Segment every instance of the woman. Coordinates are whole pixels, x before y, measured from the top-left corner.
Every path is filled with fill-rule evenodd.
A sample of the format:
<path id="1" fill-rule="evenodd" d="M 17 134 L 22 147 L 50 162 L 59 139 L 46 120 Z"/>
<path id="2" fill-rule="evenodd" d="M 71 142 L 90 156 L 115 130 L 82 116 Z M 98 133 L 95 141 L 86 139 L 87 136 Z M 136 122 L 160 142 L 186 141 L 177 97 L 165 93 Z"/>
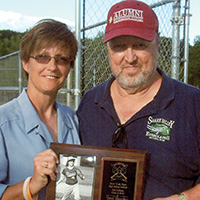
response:
<path id="1" fill-rule="evenodd" d="M 60 179 L 56 184 L 57 185 L 62 182 L 66 183 L 65 184 L 65 188 L 63 192 L 65 192 L 64 193 L 61 200 L 65 200 L 69 199 L 78 200 L 80 199 L 79 185 L 78 180 L 78 175 L 83 181 L 85 178 L 85 177 L 82 172 L 79 168 L 75 166 L 75 162 L 76 158 L 71 156 L 68 159 L 67 163 L 66 161 L 66 167 L 62 170 L 61 174 L 61 178 Z"/>
<path id="2" fill-rule="evenodd" d="M 20 49 L 20 56 L 22 61 L 23 67 L 28 79 L 28 86 L 19 97 L 1 106 L 0 107 L 0 199 L 5 200 L 10 199 L 14 200 L 29 199 L 45 199 L 45 187 L 48 183 L 48 179 L 55 180 L 57 171 L 56 164 L 58 163 L 58 159 L 55 153 L 49 149 L 50 142 L 68 143 L 75 144 L 80 144 L 77 128 L 78 125 L 77 118 L 73 110 L 67 106 L 56 102 L 57 91 L 62 87 L 70 70 L 73 66 L 77 51 L 77 42 L 73 34 L 65 24 L 51 19 L 41 20 L 35 27 L 26 33 L 21 42 Z"/>

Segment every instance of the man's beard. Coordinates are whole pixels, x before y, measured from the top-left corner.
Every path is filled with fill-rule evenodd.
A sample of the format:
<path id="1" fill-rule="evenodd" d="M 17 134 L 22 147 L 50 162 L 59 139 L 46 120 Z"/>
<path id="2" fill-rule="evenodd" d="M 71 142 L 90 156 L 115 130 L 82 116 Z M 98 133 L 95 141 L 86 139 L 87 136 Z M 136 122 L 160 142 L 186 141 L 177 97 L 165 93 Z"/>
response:
<path id="1" fill-rule="evenodd" d="M 133 73 L 131 73 L 131 72 L 126 75 L 123 74 L 122 71 L 116 76 L 115 77 L 119 85 L 124 89 L 131 92 L 135 93 L 144 89 L 150 84 L 151 84 L 151 80 L 153 75 L 154 75 L 156 68 L 155 68 L 150 71 L 142 71 L 142 70 L 138 73 L 139 72 Z"/>

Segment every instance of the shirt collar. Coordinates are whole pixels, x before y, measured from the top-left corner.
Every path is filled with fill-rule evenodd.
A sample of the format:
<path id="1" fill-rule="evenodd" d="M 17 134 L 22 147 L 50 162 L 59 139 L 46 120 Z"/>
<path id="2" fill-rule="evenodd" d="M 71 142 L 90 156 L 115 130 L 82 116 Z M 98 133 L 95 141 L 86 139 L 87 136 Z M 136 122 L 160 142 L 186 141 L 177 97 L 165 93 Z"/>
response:
<path id="1" fill-rule="evenodd" d="M 169 105 L 169 103 L 173 100 L 175 95 L 174 90 L 174 86 L 173 79 L 171 78 L 159 68 L 157 68 L 158 73 L 159 72 L 162 77 L 162 83 L 160 88 L 157 94 L 154 99 L 156 109 L 161 110 L 162 110 Z M 100 105 L 101 106 L 107 104 L 109 98 L 110 99 L 111 99 L 110 94 L 110 88 L 112 83 L 115 79 L 113 75 L 111 78 L 102 84 L 101 84 L 98 86 L 99 88 L 97 93 L 96 94 L 94 99 L 95 103 Z"/>
<path id="2" fill-rule="evenodd" d="M 39 117 L 32 104 L 26 92 L 26 89 L 23 89 L 23 90 L 19 97 L 18 98 L 18 102 L 21 109 L 24 120 L 25 125 L 26 133 L 29 133 L 30 131 L 38 126 L 40 121 Z"/>
<path id="3" fill-rule="evenodd" d="M 24 89 L 18 99 L 19 104 L 22 111 L 22 112 L 24 119 L 27 133 L 39 125 L 41 120 L 40 119 L 31 102 L 26 92 L 26 89 Z M 58 114 L 59 121 L 63 122 L 65 125 L 67 127 L 71 129 L 72 128 L 72 124 L 68 116 L 69 115 L 66 115 L 62 109 L 62 107 L 59 103 L 55 102 L 56 107 Z"/>
<path id="4" fill-rule="evenodd" d="M 111 78 L 98 86 L 99 87 L 95 97 L 94 99 L 95 103 L 102 105 L 105 103 L 108 98 L 110 98 L 110 88 L 112 83 L 115 79 L 115 78 L 113 75 Z"/>
<path id="5" fill-rule="evenodd" d="M 38 133 L 47 140 L 47 141 L 52 142 L 52 139 L 49 133 L 47 128 L 40 119 L 31 102 L 26 92 L 26 89 L 24 89 L 18 98 L 18 102 L 21 109 L 24 120 L 25 126 L 25 130 L 28 135 L 29 132 L 30 134 L 33 129 L 38 128 L 36 132 L 37 133 Z M 73 125 L 70 116 L 67 114 L 65 114 L 69 111 L 65 109 L 64 110 L 62 104 L 55 102 L 56 110 L 57 108 L 58 120 L 57 118 L 58 126 L 58 141 L 62 142 L 64 139 L 69 130 L 69 129 L 73 129 Z"/>
<path id="6" fill-rule="evenodd" d="M 166 108 L 171 102 L 174 99 L 175 95 L 174 82 L 172 78 L 170 77 L 160 69 L 158 67 L 158 71 L 162 77 L 162 83 L 160 88 L 157 94 L 154 99 L 156 104 L 156 106 L 158 110 L 162 110 Z"/>
<path id="7" fill-rule="evenodd" d="M 62 104 L 61 104 L 57 102 L 55 102 L 56 107 L 57 111 L 58 119 L 58 123 L 60 123 L 60 122 L 64 124 L 67 128 L 72 129 L 73 127 L 72 123 L 70 119 L 69 115 L 66 114 L 67 111 L 62 108 Z"/>

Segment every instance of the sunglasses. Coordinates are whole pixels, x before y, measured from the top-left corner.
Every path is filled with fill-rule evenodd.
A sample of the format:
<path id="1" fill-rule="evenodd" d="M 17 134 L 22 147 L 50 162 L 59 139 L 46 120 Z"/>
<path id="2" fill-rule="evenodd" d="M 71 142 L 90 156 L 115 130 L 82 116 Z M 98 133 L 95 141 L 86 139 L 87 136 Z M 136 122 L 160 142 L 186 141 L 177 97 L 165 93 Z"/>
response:
<path id="1" fill-rule="evenodd" d="M 71 60 L 70 58 L 69 60 L 69 58 L 58 55 L 57 55 L 53 57 L 50 56 L 45 54 L 40 54 L 35 56 L 31 56 L 29 57 L 35 59 L 38 63 L 43 64 L 48 64 L 52 58 L 54 58 L 57 65 L 66 66 L 68 66 L 70 64 Z"/>
<path id="2" fill-rule="evenodd" d="M 125 130 L 125 126 L 124 125 L 120 125 L 114 132 L 112 136 L 112 147 L 116 148 L 120 148 L 119 147 L 118 145 L 120 144 L 124 144 L 124 148 L 127 149 L 128 147 L 128 142 Z"/>

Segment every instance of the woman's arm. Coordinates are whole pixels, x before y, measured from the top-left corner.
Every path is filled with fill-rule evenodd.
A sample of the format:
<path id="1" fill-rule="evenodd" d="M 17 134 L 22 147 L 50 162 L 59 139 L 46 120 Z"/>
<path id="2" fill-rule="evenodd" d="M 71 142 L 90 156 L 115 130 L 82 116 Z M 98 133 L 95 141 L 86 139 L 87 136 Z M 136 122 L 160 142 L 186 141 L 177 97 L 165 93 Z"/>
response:
<path id="1" fill-rule="evenodd" d="M 29 184 L 29 189 L 30 193 L 32 196 L 36 195 L 39 191 L 47 185 L 49 176 L 54 182 L 56 180 L 57 166 L 58 162 L 58 158 L 56 154 L 50 149 L 48 149 L 43 152 L 39 153 L 34 159 L 34 173 L 33 177 L 31 177 Z M 9 200 L 13 199 L 18 200 L 24 200 L 23 191 L 24 181 L 23 181 L 11 186 L 8 186 L 4 193 L 3 194 L 1 200 Z"/>
<path id="2" fill-rule="evenodd" d="M 7 200 L 11 199 L 20 200 L 24 200 L 23 191 L 23 187 L 24 181 L 20 182 L 14 185 L 10 186 L 9 185 L 3 194 L 1 200 Z"/>

